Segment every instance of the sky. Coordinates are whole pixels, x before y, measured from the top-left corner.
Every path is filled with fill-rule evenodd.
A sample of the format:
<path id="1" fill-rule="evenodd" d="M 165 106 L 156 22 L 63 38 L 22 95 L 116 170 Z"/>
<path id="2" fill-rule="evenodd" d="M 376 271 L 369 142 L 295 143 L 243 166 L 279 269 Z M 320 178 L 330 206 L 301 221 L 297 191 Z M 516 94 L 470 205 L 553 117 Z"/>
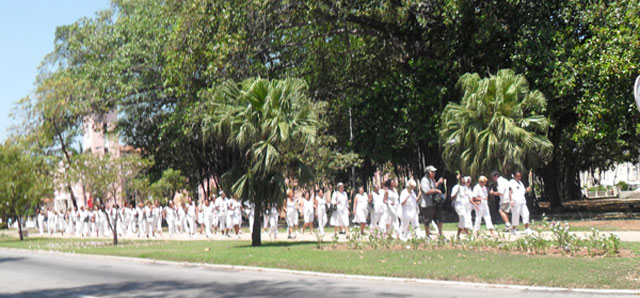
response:
<path id="1" fill-rule="evenodd" d="M 33 93 L 35 80 L 37 75 L 37 68 L 46 54 L 52 51 L 55 31 L 57 26 L 70 24 L 83 17 L 93 17 L 97 11 L 109 8 L 110 0 L 0 0 L 0 140 L 4 141 L 8 134 L 7 130 L 10 126 L 19 124 L 18 120 L 11 119 L 9 115 L 17 100 Z"/>

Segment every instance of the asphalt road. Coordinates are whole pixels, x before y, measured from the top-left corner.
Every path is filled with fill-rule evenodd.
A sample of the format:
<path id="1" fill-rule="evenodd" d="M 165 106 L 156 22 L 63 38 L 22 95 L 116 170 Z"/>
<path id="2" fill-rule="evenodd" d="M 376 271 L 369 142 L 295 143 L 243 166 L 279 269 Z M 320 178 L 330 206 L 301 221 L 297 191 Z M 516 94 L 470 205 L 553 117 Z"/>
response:
<path id="1" fill-rule="evenodd" d="M 459 297 L 489 298 L 504 297 L 543 297 L 547 298 L 560 297 L 603 297 L 603 294 L 589 294 L 570 292 L 555 292 L 515 289 L 496 288 L 489 286 L 458 285 L 355 279 L 340 277 L 323 277 L 275 272 L 261 272 L 250 270 L 219 269 L 171 264 L 157 264 L 140 261 L 106 258 L 98 256 L 80 256 L 43 252 L 30 252 L 14 250 L 0 249 L 0 297 L 167 297 L 289 297 L 293 296 L 304 297 Z M 611 295 L 609 297 L 623 297 Z"/>

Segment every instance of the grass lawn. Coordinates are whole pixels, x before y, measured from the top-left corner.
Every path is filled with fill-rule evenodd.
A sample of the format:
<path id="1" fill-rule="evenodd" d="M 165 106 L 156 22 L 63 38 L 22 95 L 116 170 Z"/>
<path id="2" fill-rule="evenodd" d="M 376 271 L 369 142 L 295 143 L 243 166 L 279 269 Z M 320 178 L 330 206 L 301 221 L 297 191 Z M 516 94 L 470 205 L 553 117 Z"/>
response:
<path id="1" fill-rule="evenodd" d="M 118 247 L 111 246 L 108 240 L 30 238 L 22 242 L 5 236 L 0 238 L 0 247 L 50 250 L 91 254 L 111 255 L 164 260 L 240 265 L 338 273 L 483 282 L 566 287 L 640 289 L 640 257 L 575 257 L 529 256 L 499 252 L 493 253 L 468 251 L 456 249 L 430 250 L 408 250 L 394 251 L 382 249 L 376 250 L 340 250 L 318 249 L 316 242 L 265 242 L 263 247 L 254 248 L 246 241 L 125 241 Z M 623 247 L 634 251 L 636 255 L 640 255 L 640 243 L 624 243 Z M 332 247 L 329 242 L 324 248 Z"/>

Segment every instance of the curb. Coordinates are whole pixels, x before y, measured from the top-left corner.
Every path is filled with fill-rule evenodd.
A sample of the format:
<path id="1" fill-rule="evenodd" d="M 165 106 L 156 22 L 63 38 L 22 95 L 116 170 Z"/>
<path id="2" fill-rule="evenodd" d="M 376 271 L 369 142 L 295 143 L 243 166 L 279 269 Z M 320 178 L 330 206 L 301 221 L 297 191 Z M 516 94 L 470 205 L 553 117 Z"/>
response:
<path id="1" fill-rule="evenodd" d="M 375 281 L 396 282 L 426 284 L 452 286 L 479 288 L 510 289 L 515 290 L 556 293 L 574 293 L 608 295 L 633 295 L 640 296 L 640 290 L 608 289 L 570 288 L 517 285 L 501 284 L 494 284 L 471 282 L 407 278 L 342 274 L 308 271 L 248 266 L 183 262 L 159 260 L 141 258 L 117 256 L 86 254 L 65 252 L 42 250 L 35 250 L 0 247 L 0 250 L 16 251 L 28 253 L 32 253 L 51 254 L 69 256 L 79 256 L 97 259 L 104 259 L 122 261 L 134 262 L 146 264 L 156 264 L 189 267 L 198 267 L 212 269 L 219 269 L 239 271 L 265 272 L 272 273 L 310 276 L 332 278 Z"/>

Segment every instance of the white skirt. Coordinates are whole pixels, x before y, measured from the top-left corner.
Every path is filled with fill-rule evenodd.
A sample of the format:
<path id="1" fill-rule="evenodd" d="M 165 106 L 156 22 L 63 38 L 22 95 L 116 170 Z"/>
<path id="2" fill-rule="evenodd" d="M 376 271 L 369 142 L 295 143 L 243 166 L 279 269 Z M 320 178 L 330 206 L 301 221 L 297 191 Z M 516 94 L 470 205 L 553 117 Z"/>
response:
<path id="1" fill-rule="evenodd" d="M 314 209 L 312 208 L 310 209 L 304 210 L 304 223 L 313 223 L 314 221 Z"/>
<path id="2" fill-rule="evenodd" d="M 345 207 L 342 210 L 338 209 L 332 213 L 331 224 L 333 226 L 349 226 L 348 213 Z"/>
<path id="3" fill-rule="evenodd" d="M 296 225 L 298 225 L 298 213 L 297 211 L 293 211 L 291 212 L 287 212 L 286 220 L 287 222 L 288 227 L 292 227 Z"/>
<path id="4" fill-rule="evenodd" d="M 359 208 L 356 211 L 353 221 L 355 223 L 365 223 L 365 225 L 367 221 L 368 209 L 365 204 L 365 208 Z"/>

